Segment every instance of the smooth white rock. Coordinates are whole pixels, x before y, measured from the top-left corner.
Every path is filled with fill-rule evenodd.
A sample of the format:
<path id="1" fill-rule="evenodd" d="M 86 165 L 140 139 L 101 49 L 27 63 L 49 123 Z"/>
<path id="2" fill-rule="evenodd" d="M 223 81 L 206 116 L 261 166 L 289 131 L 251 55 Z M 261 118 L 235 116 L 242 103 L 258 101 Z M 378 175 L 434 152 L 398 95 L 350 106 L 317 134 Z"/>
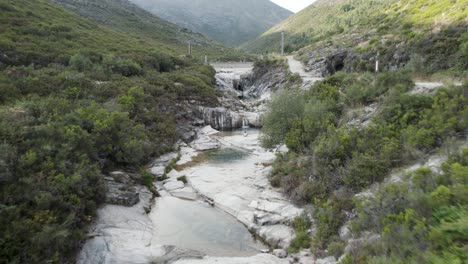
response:
<path id="1" fill-rule="evenodd" d="M 283 249 L 274 249 L 273 251 L 273 255 L 279 258 L 283 258 L 282 259 L 287 257 L 288 253 Z"/>
<path id="2" fill-rule="evenodd" d="M 331 256 L 326 258 L 321 259 L 317 259 L 315 263 L 318 264 L 335 264 L 337 263 L 337 259 L 336 261 L 335 257 Z"/>
<path id="3" fill-rule="evenodd" d="M 291 227 L 284 225 L 274 225 L 270 226 L 261 226 L 258 232 L 258 235 L 263 238 L 270 244 L 276 245 L 284 249 L 285 249 L 290 246 L 289 245 L 295 235 L 294 231 Z"/>
<path id="4" fill-rule="evenodd" d="M 193 188 L 189 187 L 184 187 L 184 188 L 172 191 L 171 192 L 172 196 L 183 199 L 190 200 L 196 200 L 198 199 L 198 195 Z"/>
<path id="5" fill-rule="evenodd" d="M 152 174 L 156 176 L 162 176 L 165 172 L 165 166 L 155 166 L 153 167 L 152 167 L 150 171 L 151 173 Z"/>
<path id="6" fill-rule="evenodd" d="M 219 148 L 221 146 L 220 143 L 213 139 L 207 136 L 203 135 L 202 135 L 191 144 L 193 148 L 194 149 L 198 151 L 205 151 Z"/>
<path id="7" fill-rule="evenodd" d="M 227 258 L 217 257 L 206 257 L 202 259 L 186 259 L 177 261 L 172 264 L 289 264 L 289 261 L 284 259 L 280 259 L 272 255 L 268 254 L 260 254 L 250 257 Z"/>
<path id="8" fill-rule="evenodd" d="M 175 178 L 176 179 L 182 176 L 183 175 L 178 172 L 179 171 L 174 170 L 171 170 L 167 175 L 167 177 L 171 178 Z"/>
<path id="9" fill-rule="evenodd" d="M 163 185 L 164 187 L 167 191 L 171 191 L 184 188 L 185 184 L 181 181 L 169 181 Z"/>
<path id="10" fill-rule="evenodd" d="M 214 135 L 220 133 L 218 132 L 220 131 L 216 130 L 210 126 L 206 126 L 200 130 L 200 132 L 208 136 Z"/>
<path id="11" fill-rule="evenodd" d="M 146 264 L 150 262 L 153 258 L 162 256 L 167 252 L 163 246 L 152 244 L 153 234 L 153 224 L 145 212 L 145 207 L 149 206 L 151 195 L 147 188 L 141 187 L 140 191 L 140 202 L 132 207 L 128 207 L 113 205 L 107 205 L 97 210 L 97 219 L 91 231 L 92 238 L 87 241 L 79 255 L 77 264 L 112 263 Z"/>
<path id="12" fill-rule="evenodd" d="M 198 152 L 194 149 L 190 147 L 186 146 L 180 149 L 180 153 L 181 155 L 180 160 L 175 164 L 178 165 L 183 165 L 192 161 L 194 157 L 198 155 Z"/>

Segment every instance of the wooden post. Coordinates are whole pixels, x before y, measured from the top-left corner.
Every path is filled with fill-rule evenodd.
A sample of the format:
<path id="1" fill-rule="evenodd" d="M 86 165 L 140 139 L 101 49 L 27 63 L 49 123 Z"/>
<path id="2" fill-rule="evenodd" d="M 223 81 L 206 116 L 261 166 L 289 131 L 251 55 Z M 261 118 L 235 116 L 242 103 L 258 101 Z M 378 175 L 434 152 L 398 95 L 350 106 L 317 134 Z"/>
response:
<path id="1" fill-rule="evenodd" d="M 375 72 L 378 73 L 379 71 L 379 59 L 380 53 L 378 52 L 376 57 Z"/>
<path id="2" fill-rule="evenodd" d="M 284 43 L 285 39 L 284 35 L 284 31 L 282 31 L 281 34 L 281 54 L 283 57 L 284 53 Z"/>
<path id="3" fill-rule="evenodd" d="M 192 42 L 190 39 L 188 42 L 188 56 L 191 57 L 192 55 Z"/>

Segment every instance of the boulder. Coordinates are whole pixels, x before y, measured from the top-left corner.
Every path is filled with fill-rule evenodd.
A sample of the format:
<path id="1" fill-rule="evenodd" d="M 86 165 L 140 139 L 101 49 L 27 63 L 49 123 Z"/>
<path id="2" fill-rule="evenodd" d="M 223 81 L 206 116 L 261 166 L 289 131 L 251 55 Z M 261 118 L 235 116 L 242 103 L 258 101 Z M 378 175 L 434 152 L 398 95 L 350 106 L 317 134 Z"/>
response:
<path id="1" fill-rule="evenodd" d="M 288 254 L 284 249 L 277 249 L 273 250 L 273 255 L 274 255 L 279 258 L 286 258 Z"/>
<path id="2" fill-rule="evenodd" d="M 106 195 L 106 203 L 111 204 L 127 206 L 132 206 L 136 204 L 140 201 L 139 197 L 139 193 L 136 187 L 137 184 L 135 178 L 139 177 L 138 175 L 125 173 L 126 172 L 117 171 L 115 172 L 111 172 L 108 177 L 105 177 Z"/>
<path id="3" fill-rule="evenodd" d="M 317 259 L 315 263 L 318 264 L 334 264 L 338 263 L 336 259 L 334 258 L 336 257 L 331 256 L 326 258 L 321 259 Z"/>
<path id="4" fill-rule="evenodd" d="M 294 237 L 295 234 L 293 229 L 292 228 L 285 225 L 273 225 L 269 226 L 263 226 L 259 228 L 258 232 L 257 232 L 259 236 L 263 238 L 268 244 L 277 246 L 282 248 L 285 249 L 289 247 L 290 243 Z"/>
<path id="5" fill-rule="evenodd" d="M 197 200 L 199 196 L 198 195 L 194 190 L 188 187 L 184 187 L 186 188 L 179 189 L 171 192 L 172 196 L 182 199 L 195 201 L 196 200 Z"/>
<path id="6" fill-rule="evenodd" d="M 134 187 L 127 187 L 121 184 L 116 185 L 112 185 L 114 184 L 108 182 L 106 185 L 107 189 L 106 199 L 105 202 L 109 204 L 121 205 L 129 207 L 134 205 L 138 203 L 139 201 L 139 194 Z"/>
<path id="7" fill-rule="evenodd" d="M 155 176 L 159 177 L 163 175 L 164 175 L 165 171 L 165 166 L 155 166 L 151 168 L 150 172 Z"/>
<path id="8" fill-rule="evenodd" d="M 185 184 L 181 181 L 169 181 L 163 185 L 164 187 L 167 191 L 171 191 L 184 188 Z"/>

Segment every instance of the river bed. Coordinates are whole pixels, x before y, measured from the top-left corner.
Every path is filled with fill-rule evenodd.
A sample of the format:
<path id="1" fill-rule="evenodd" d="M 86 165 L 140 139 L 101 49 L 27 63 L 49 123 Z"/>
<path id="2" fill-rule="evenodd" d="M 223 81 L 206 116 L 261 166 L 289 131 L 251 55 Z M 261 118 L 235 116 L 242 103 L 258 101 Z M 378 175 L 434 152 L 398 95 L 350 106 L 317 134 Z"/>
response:
<path id="1" fill-rule="evenodd" d="M 204 132 L 205 128 L 198 131 L 198 139 L 190 144 L 181 146 L 181 160 L 176 164 L 184 168 L 179 171 L 173 169 L 168 175 L 168 179 L 162 182 L 155 182 L 155 186 L 163 196 L 152 200 L 148 190 L 144 186 L 139 187 L 140 203 L 130 207 L 114 205 L 106 205 L 98 210 L 98 217 L 89 234 L 89 239 L 84 246 L 78 258 L 78 263 L 128 263 L 132 264 L 157 263 L 262 263 L 274 264 L 287 262 L 270 254 L 262 254 L 268 247 L 254 238 L 259 237 L 275 248 L 286 248 L 294 235 L 294 230 L 287 224 L 302 212 L 269 185 L 268 176 L 276 153 L 262 148 L 259 144 L 259 130 L 254 129 L 240 130 L 218 132 L 208 127 L 209 133 Z M 172 153 L 151 168 L 151 172 L 157 177 L 162 176 L 165 165 L 178 154 Z M 189 163 L 198 155 L 206 155 L 204 160 L 194 164 Z M 186 176 L 187 184 L 180 180 L 180 176 Z"/>

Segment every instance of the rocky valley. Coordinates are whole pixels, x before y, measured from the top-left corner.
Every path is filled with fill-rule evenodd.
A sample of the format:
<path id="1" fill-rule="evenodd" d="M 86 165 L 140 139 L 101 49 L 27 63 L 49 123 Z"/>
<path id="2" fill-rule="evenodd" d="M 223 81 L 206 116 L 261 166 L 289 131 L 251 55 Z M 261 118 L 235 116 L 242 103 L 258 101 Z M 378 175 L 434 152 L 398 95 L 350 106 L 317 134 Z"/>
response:
<path id="1" fill-rule="evenodd" d="M 0 0 L 0 263 L 27 263 L 244 264 L 467 263 L 468 175 L 468 71 L 467 0 L 418 1 L 414 0 L 319 0 L 295 15 L 269 1 L 240 1 L 60 0 Z M 277 3 L 293 9 L 291 1 Z M 282 33 L 285 38 L 284 51 L 280 50 Z"/>

